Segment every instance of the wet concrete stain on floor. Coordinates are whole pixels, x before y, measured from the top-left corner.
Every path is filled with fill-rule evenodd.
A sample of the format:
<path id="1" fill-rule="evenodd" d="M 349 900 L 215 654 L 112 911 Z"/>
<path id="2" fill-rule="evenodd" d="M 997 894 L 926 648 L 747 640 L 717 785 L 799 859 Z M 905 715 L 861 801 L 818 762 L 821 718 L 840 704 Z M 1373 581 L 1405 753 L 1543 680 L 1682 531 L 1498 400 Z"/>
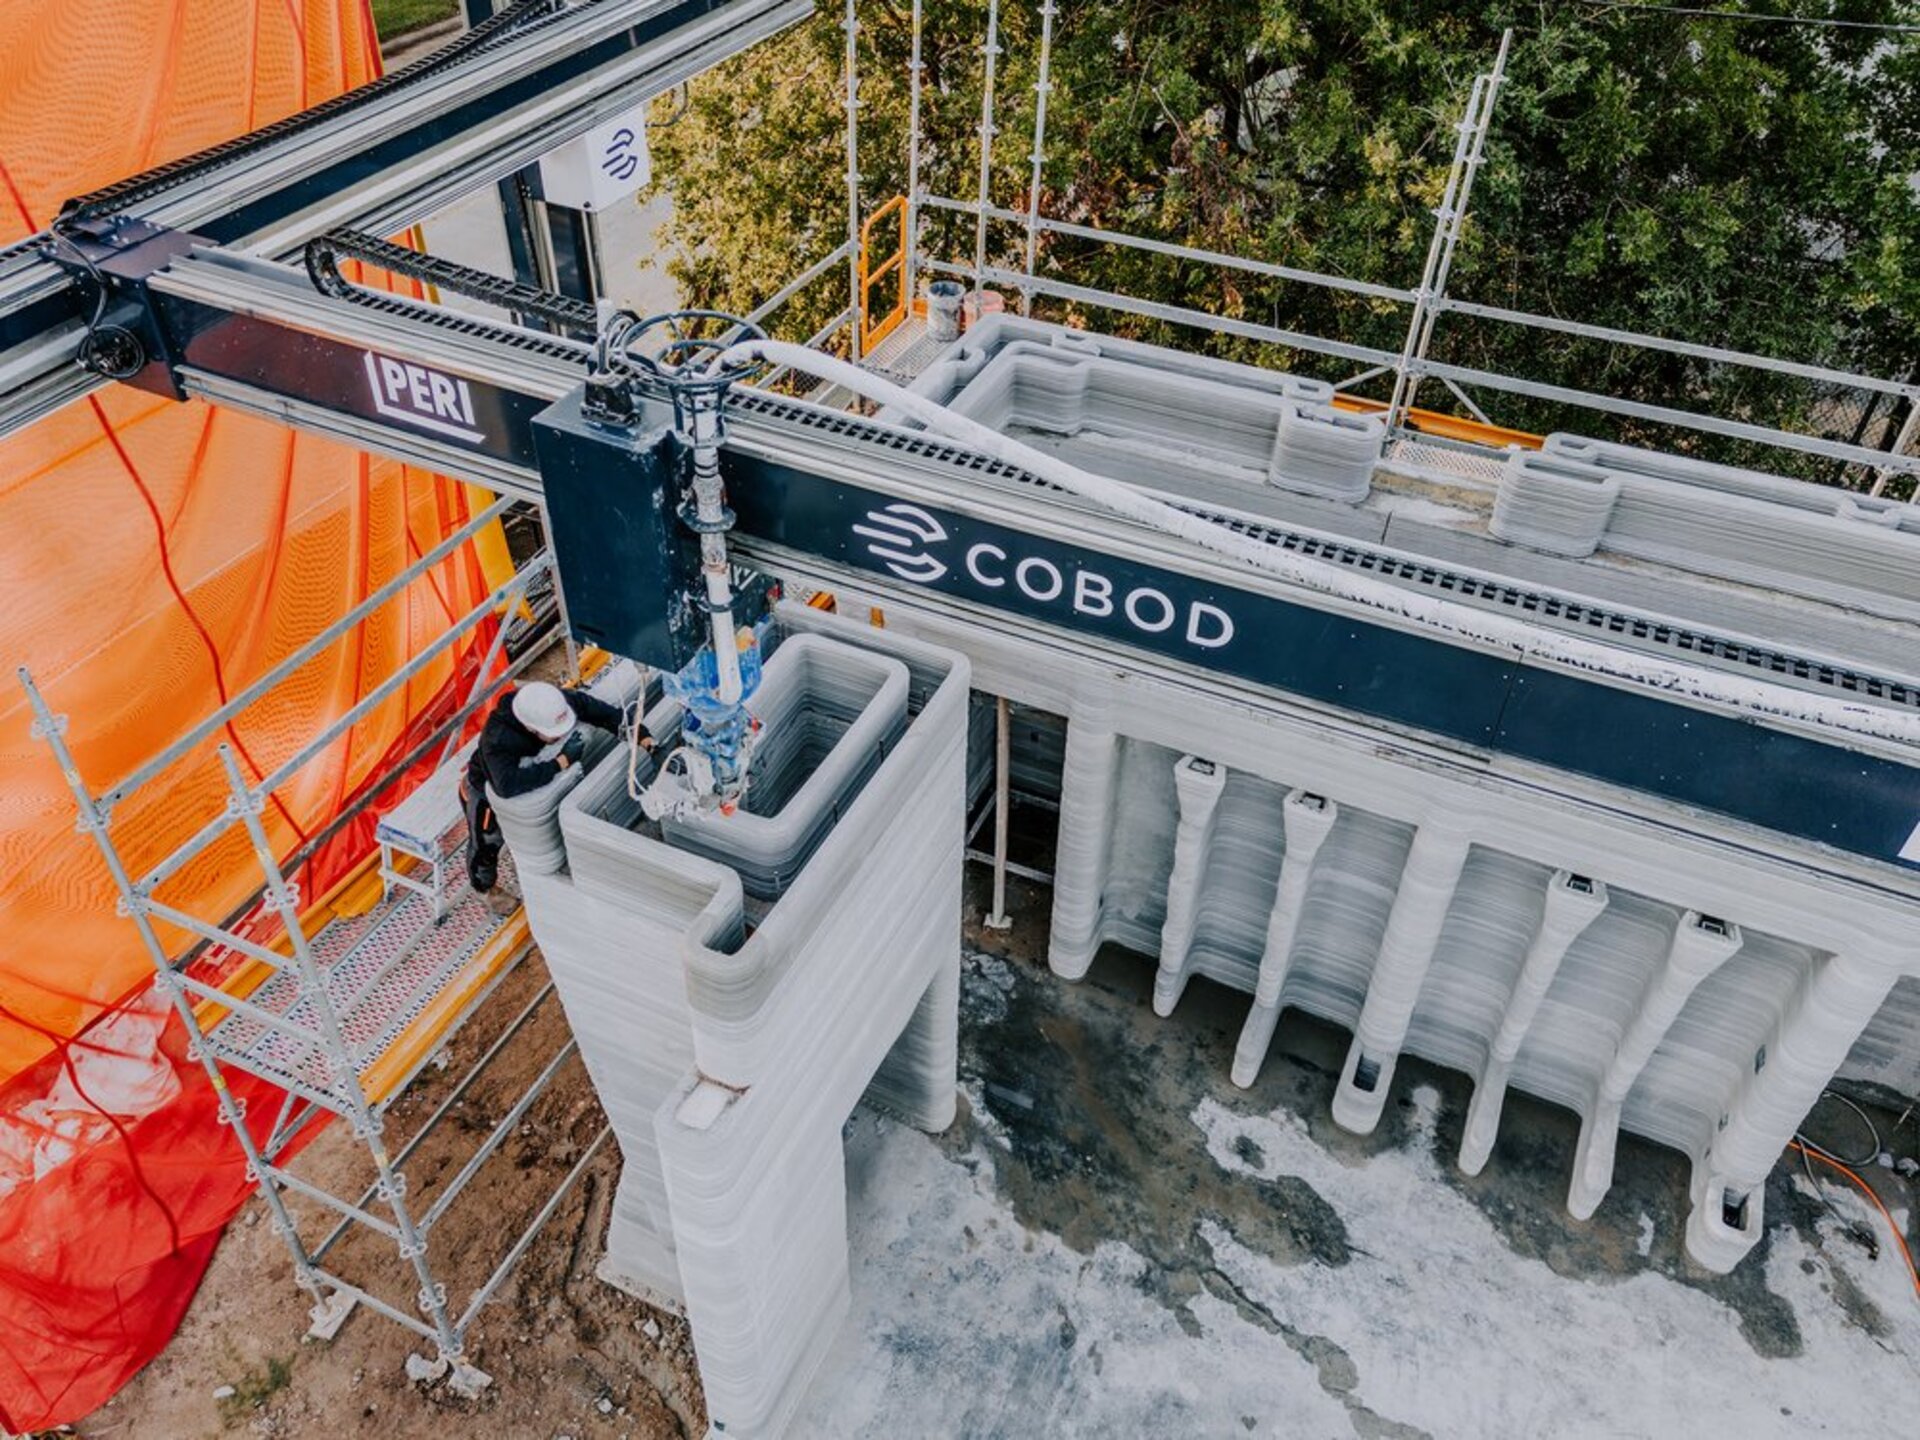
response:
<path id="1" fill-rule="evenodd" d="M 962 1078 L 986 1114 L 966 1108 L 942 1144 L 965 1164 L 983 1130 L 999 1137 L 995 1185 L 1024 1225 L 1054 1233 L 1083 1254 L 1104 1240 L 1122 1241 L 1149 1261 L 1140 1286 L 1193 1334 L 1199 1328 L 1187 1302 L 1204 1289 L 1314 1363 L 1323 1388 L 1347 1404 L 1359 1434 L 1397 1439 L 1422 1433 L 1372 1413 L 1351 1396 L 1359 1379 L 1352 1360 L 1331 1340 L 1298 1332 L 1249 1298 L 1216 1268 L 1200 1227 L 1210 1219 L 1280 1265 L 1315 1262 L 1337 1271 L 1355 1252 L 1339 1213 L 1304 1180 L 1284 1175 L 1268 1181 L 1222 1169 L 1189 1116 L 1205 1097 L 1248 1116 L 1291 1110 L 1328 1154 L 1348 1164 L 1416 1142 L 1411 1092 L 1425 1084 L 1442 1097 L 1434 1143 L 1441 1157 L 1457 1153 L 1471 1090 L 1467 1077 L 1407 1058 L 1396 1076 L 1397 1098 L 1373 1136 L 1356 1137 L 1333 1125 L 1329 1107 L 1348 1040 L 1346 1031 L 1289 1010 L 1254 1088 L 1240 1092 L 1226 1079 L 1247 998 L 1196 979 L 1173 1017 L 1162 1020 L 1151 1011 L 1152 960 L 1109 947 L 1080 984 L 1064 983 L 1044 968 L 1044 918 L 1007 934 L 971 928 L 962 1002 Z M 1622 1135 L 1614 1187 L 1590 1223 L 1574 1222 L 1563 1204 L 1578 1128 L 1574 1115 L 1516 1092 L 1510 1095 L 1494 1156 L 1477 1178 L 1442 1164 L 1444 1182 L 1472 1201 L 1510 1248 L 1569 1278 L 1607 1284 L 1650 1270 L 1713 1296 L 1736 1314 L 1743 1337 L 1760 1357 L 1797 1357 L 1803 1341 L 1791 1304 L 1767 1288 L 1763 1248 L 1726 1277 L 1692 1266 L 1682 1251 L 1688 1172 L 1683 1156 Z M 1766 1203 L 1770 1237 L 1784 1223 L 1817 1247 L 1823 1204 L 1794 1185 L 1783 1166 L 1770 1179 Z M 1851 1282 L 1836 1287 L 1835 1300 L 1860 1329 L 1881 1334 L 1887 1321 Z"/>

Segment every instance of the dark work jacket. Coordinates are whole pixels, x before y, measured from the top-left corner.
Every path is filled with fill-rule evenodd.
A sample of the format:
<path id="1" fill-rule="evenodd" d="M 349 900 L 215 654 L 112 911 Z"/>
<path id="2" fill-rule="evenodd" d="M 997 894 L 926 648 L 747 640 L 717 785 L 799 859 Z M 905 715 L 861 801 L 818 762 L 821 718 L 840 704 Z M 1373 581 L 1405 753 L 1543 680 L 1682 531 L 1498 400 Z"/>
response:
<path id="1" fill-rule="evenodd" d="M 549 743 L 526 728 L 512 714 L 513 689 L 502 693 L 487 721 L 469 763 L 466 781 L 474 796 L 483 796 L 488 785 L 502 799 L 533 792 L 551 782 L 560 771 L 557 759 L 539 760 L 534 759 Z M 579 721 L 615 733 L 624 717 L 620 708 L 578 689 L 562 691 Z"/>

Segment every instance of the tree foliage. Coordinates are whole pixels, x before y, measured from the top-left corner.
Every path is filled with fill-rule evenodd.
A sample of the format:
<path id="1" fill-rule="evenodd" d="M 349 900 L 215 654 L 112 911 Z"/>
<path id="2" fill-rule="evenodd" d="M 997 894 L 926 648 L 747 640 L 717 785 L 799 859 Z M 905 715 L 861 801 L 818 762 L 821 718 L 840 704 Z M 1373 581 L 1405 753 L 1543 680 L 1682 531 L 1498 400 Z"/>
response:
<path id="1" fill-rule="evenodd" d="M 1915 372 L 1920 342 L 1920 36 L 1505 0 L 1484 7 L 1439 0 L 1059 0 L 1041 194 L 1043 215 L 1410 290 L 1420 275 L 1468 89 L 1493 58 L 1503 26 L 1517 31 L 1449 295 L 1454 298 L 1896 378 Z M 673 194 L 681 280 L 692 301 L 748 309 L 846 236 L 840 9 L 828 0 L 813 20 L 695 83 L 685 114 L 654 136 L 657 173 Z M 1434 357 L 1484 370 L 1851 438 L 1864 396 L 1758 372 L 1451 314 L 1438 322 Z M 1397 352 L 1407 329 L 1404 305 L 1056 235 L 1042 237 L 1039 275 Z M 922 184 L 930 194 L 972 199 L 977 177 L 985 0 L 926 0 Z M 906 187 L 909 24 L 907 0 L 861 0 L 861 198 L 866 209 Z M 1003 3 L 991 200 L 1025 210 L 1039 28 L 1038 3 Z M 1038 299 L 1036 313 L 1338 378 L 1351 363 Z M 1485 388 L 1475 395 L 1498 422 L 1665 441 L 1679 436 Z M 1898 24 L 1920 19 L 1914 0 L 1745 0 L 1743 8 Z M 937 258 L 972 263 L 973 218 L 930 209 L 922 249 Z M 788 333 L 808 333 L 847 302 L 838 271 L 781 320 Z M 1021 226 L 989 225 L 990 263 L 1018 270 L 1025 259 Z"/>

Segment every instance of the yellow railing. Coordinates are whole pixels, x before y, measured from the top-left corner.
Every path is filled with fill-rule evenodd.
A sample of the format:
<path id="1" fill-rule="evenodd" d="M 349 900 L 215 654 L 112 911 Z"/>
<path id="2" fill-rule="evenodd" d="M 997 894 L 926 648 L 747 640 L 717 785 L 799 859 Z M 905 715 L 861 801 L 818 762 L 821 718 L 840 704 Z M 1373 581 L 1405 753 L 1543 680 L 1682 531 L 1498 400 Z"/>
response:
<path id="1" fill-rule="evenodd" d="M 1512 445 L 1535 450 L 1542 448 L 1544 441 L 1540 435 L 1430 410 L 1414 409 L 1405 412 L 1404 424 L 1414 431 L 1500 448 Z M 1383 413 L 1388 407 L 1385 402 L 1341 394 L 1334 397 L 1333 403 L 1336 408 L 1355 413 L 1370 414 Z"/>
<path id="2" fill-rule="evenodd" d="M 906 292 L 905 269 L 908 240 L 906 196 L 897 195 L 874 210 L 861 226 L 859 254 L 861 353 L 868 354 L 908 317 L 910 296 Z M 883 221 L 896 217 L 896 243 L 890 255 L 876 266 L 872 262 L 872 234 Z M 871 297 L 874 285 L 895 275 L 896 302 L 889 310 L 876 315 Z"/>

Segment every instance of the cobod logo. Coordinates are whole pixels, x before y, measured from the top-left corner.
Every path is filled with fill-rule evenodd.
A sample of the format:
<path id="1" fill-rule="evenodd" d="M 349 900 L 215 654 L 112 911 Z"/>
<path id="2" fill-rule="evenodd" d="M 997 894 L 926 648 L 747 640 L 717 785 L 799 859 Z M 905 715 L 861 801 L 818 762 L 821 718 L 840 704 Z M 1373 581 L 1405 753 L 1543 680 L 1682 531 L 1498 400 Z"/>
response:
<path id="1" fill-rule="evenodd" d="M 466 380 L 417 364 L 370 352 L 362 356 L 374 406 L 380 415 L 468 442 L 484 440 L 475 418 L 471 391 Z"/>
<path id="2" fill-rule="evenodd" d="M 1017 556 L 1001 545 L 985 541 L 968 545 L 958 558 L 959 574 L 975 588 L 989 592 L 1013 590 L 1036 604 L 1057 606 L 1071 614 L 1099 619 L 1116 617 L 1143 634 L 1161 634 L 1178 629 L 1182 640 L 1198 648 L 1217 649 L 1230 643 L 1236 630 L 1231 616 L 1218 606 L 1199 600 L 1180 602 L 1158 588 L 1144 584 L 1122 589 L 1107 575 L 1089 566 L 1057 562 L 1038 555 Z M 870 511 L 851 530 L 870 542 L 865 549 L 892 573 L 916 584 L 930 585 L 953 573 L 953 566 L 929 552 L 950 540 L 949 533 L 937 518 L 919 506 L 898 502 Z"/>
<path id="3" fill-rule="evenodd" d="M 897 502 L 866 514 L 866 523 L 853 525 L 853 532 L 870 540 L 868 552 L 881 560 L 889 571 L 909 581 L 925 584 L 934 582 L 949 573 L 947 565 L 926 552 L 924 547 L 948 540 L 947 530 L 925 509 L 903 502 Z"/>

